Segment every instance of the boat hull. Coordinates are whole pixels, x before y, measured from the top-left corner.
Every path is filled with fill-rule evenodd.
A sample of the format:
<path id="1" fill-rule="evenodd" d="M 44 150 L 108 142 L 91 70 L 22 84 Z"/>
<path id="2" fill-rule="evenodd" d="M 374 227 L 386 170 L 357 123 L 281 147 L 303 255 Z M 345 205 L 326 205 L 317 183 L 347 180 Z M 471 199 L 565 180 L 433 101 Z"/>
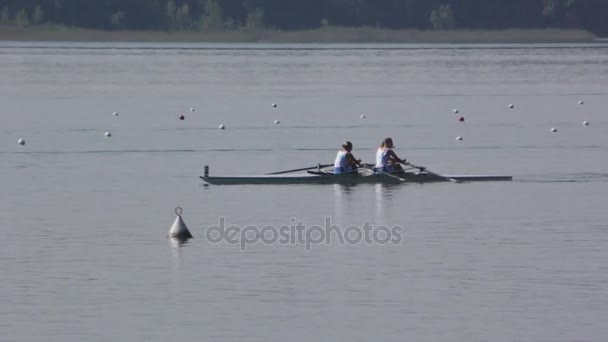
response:
<path id="1" fill-rule="evenodd" d="M 200 178 L 208 184 L 217 185 L 243 185 L 247 184 L 270 185 L 274 184 L 278 185 L 291 184 L 388 184 L 411 183 L 445 182 L 449 179 L 466 182 L 511 181 L 512 176 L 474 175 L 447 175 L 443 178 L 427 173 L 422 172 L 420 173 L 410 173 L 390 175 L 382 174 L 360 175 L 362 174 L 347 174 L 335 175 L 331 174 L 323 175 L 318 174 L 296 175 L 269 175 L 247 176 L 201 176 Z"/>

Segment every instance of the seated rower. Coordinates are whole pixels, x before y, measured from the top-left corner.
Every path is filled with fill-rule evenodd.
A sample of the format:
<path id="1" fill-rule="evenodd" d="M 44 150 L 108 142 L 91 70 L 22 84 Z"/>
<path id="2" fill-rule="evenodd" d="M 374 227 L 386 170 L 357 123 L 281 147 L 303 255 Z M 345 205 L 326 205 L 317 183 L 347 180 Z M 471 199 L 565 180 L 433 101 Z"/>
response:
<path id="1" fill-rule="evenodd" d="M 334 166 L 334 174 L 340 174 L 345 173 L 356 172 L 357 166 L 362 167 L 361 160 L 356 159 L 351 152 L 353 147 L 352 143 L 350 141 L 346 141 L 346 143 L 342 145 L 342 148 L 337 154 Z"/>
<path id="2" fill-rule="evenodd" d="M 403 171 L 403 170 L 400 164 L 406 164 L 406 159 L 400 159 L 394 151 L 393 148 L 394 147 L 392 138 L 388 137 L 382 143 L 382 144 L 377 151 L 376 157 L 376 161 L 375 170 L 390 173 L 399 171 Z"/>

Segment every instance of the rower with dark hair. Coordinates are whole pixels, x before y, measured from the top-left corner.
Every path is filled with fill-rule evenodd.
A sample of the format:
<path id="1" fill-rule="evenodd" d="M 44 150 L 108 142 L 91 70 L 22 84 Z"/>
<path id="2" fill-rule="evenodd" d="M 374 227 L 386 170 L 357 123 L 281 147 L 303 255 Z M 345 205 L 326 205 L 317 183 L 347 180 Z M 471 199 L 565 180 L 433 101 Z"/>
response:
<path id="1" fill-rule="evenodd" d="M 376 154 L 376 161 L 375 170 L 389 173 L 398 171 L 402 171 L 401 164 L 405 164 L 407 160 L 399 158 L 393 149 L 394 147 L 392 138 L 388 137 L 383 140 L 383 141 Z"/>
<path id="2" fill-rule="evenodd" d="M 334 174 L 340 174 L 345 173 L 356 172 L 357 166 L 362 167 L 361 160 L 356 159 L 351 152 L 353 147 L 352 143 L 350 141 L 346 141 L 342 146 L 342 148 L 337 154 L 334 166 Z"/>

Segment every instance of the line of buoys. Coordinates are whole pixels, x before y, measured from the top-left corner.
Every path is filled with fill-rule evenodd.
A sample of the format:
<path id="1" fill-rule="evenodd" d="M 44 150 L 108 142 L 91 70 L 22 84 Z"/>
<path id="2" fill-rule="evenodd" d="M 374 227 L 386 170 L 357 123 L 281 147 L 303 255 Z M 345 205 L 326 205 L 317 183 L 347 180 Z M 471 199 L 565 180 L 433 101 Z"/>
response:
<path id="1" fill-rule="evenodd" d="M 181 216 L 184 210 L 180 207 L 175 208 L 175 213 L 177 216 L 174 222 L 169 231 L 169 237 L 174 239 L 187 240 L 193 238 L 193 237 Z"/>
<path id="2" fill-rule="evenodd" d="M 24 146 L 26 143 L 25 139 L 21 138 L 17 142 L 19 146 Z M 218 128 L 221 130 L 226 130 L 226 125 L 221 123 Z M 108 131 L 104 134 L 106 138 L 112 137 L 112 133 Z M 591 124 L 586 120 L 582 122 L 582 126 L 588 126 Z M 177 118 L 182 121 L 185 120 L 185 115 L 182 114 Z M 459 122 L 465 122 L 464 116 L 460 116 L 458 119 Z M 460 110 L 454 107 L 453 112 L 455 114 L 459 114 Z M 508 109 L 513 109 L 516 107 L 512 103 L 508 105 Z M 554 127 L 550 129 L 551 132 L 556 133 L 559 131 Z M 274 124 L 277 125 L 281 124 L 280 120 L 273 120 Z M 111 113 L 114 116 L 119 116 L 119 112 L 116 111 Z M 584 100 L 579 100 L 578 102 L 579 106 L 584 104 Z M 360 119 L 367 119 L 365 114 L 360 115 Z M 462 141 L 463 137 L 459 136 L 455 138 L 458 141 Z M 279 106 L 275 103 L 271 103 L 273 108 L 277 108 Z M 190 112 L 194 112 L 196 110 L 194 107 L 190 108 Z"/>

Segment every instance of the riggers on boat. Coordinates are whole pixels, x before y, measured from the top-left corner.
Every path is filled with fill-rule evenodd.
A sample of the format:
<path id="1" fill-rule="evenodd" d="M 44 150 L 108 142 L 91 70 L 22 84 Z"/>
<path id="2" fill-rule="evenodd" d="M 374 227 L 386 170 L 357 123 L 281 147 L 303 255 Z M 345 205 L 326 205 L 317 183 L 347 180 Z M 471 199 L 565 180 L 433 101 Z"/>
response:
<path id="1" fill-rule="evenodd" d="M 442 182 L 470 182 L 493 181 L 512 181 L 512 176 L 482 175 L 440 175 L 421 168 L 417 172 L 400 171 L 392 173 L 376 172 L 370 169 L 360 169 L 355 172 L 338 174 L 333 174 L 332 172 L 320 169 L 313 171 L 308 170 L 306 174 L 286 175 L 287 172 L 281 172 L 273 174 L 263 175 L 209 176 L 209 166 L 205 166 L 204 171 L 204 175 L 199 177 L 208 184 L 219 185 L 236 185 L 257 184 L 261 185 L 284 184 L 373 184 L 381 183 L 386 184 L 415 183 Z M 306 171 L 306 168 L 296 170 L 299 171 Z"/>

